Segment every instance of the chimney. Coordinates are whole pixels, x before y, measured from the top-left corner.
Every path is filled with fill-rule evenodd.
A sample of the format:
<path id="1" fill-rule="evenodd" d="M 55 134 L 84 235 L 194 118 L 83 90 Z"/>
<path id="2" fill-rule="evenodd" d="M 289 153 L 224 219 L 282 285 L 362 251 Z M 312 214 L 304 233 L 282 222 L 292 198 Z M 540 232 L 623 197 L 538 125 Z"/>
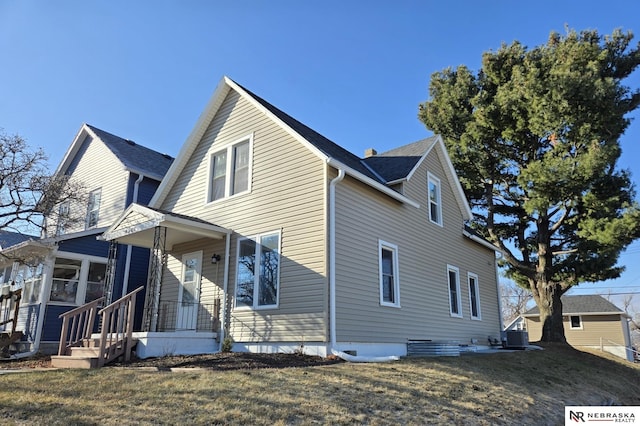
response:
<path id="1" fill-rule="evenodd" d="M 369 148 L 365 150 L 365 152 L 364 157 L 367 158 L 378 155 L 377 154 L 377 151 L 373 148 Z"/>

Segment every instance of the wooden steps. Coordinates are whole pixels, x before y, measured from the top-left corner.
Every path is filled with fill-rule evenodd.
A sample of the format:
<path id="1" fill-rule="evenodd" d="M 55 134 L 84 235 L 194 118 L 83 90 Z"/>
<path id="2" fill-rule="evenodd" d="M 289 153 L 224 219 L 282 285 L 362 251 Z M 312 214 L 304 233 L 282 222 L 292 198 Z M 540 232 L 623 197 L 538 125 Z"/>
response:
<path id="1" fill-rule="evenodd" d="M 92 338 L 90 339 L 86 339 L 82 342 L 83 346 L 76 346 L 67 348 L 68 354 L 52 356 L 51 359 L 52 366 L 58 368 L 76 368 L 83 369 L 98 368 L 99 366 L 100 338 Z M 114 352 L 112 349 L 123 349 L 124 343 L 120 341 L 113 344 L 111 348 L 107 347 L 107 353 Z"/>

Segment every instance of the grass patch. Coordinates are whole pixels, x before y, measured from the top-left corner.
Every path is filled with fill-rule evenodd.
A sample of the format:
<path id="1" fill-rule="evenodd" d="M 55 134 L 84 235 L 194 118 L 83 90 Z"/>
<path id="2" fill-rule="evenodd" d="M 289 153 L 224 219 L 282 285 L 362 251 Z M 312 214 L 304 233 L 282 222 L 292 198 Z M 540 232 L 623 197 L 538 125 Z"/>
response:
<path id="1" fill-rule="evenodd" d="M 0 416 L 5 424 L 93 425 L 140 424 L 260 424 L 268 425 L 345 424 L 563 424 L 564 405 L 599 405 L 603 404 L 640 405 L 640 366 L 597 353 L 580 352 L 571 348 L 549 346 L 546 350 L 484 355 L 467 355 L 457 358 L 412 358 L 385 364 L 340 364 L 298 368 L 221 370 L 172 373 L 106 367 L 99 370 L 61 370 L 8 374 L 0 377 Z"/>

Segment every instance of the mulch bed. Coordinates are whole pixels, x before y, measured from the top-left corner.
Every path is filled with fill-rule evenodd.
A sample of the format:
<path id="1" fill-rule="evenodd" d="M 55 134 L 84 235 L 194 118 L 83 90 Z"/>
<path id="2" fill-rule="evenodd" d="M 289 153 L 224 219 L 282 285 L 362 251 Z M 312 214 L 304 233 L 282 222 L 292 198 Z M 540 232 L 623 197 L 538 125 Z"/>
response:
<path id="1" fill-rule="evenodd" d="M 297 354 L 284 354 L 280 353 L 264 354 L 232 352 L 201 355 L 179 356 L 170 356 L 142 359 L 133 359 L 128 362 L 115 362 L 108 364 L 106 368 L 113 367 L 154 367 L 160 370 L 169 370 L 173 368 L 199 368 L 219 371 L 245 369 L 278 368 L 305 367 L 329 365 L 338 363 L 342 360 L 332 357 L 324 358 L 316 356 Z M 25 359 L 0 361 L 0 369 L 19 369 L 46 368 L 51 366 L 49 356 L 40 355 Z"/>

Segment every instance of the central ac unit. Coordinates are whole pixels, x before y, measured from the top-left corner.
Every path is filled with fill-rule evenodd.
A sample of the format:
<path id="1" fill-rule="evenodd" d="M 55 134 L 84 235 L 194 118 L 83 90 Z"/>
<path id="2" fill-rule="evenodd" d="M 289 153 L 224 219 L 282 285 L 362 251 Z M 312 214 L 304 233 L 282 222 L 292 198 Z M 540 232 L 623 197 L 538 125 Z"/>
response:
<path id="1" fill-rule="evenodd" d="M 528 335 L 528 331 L 514 330 L 508 330 L 502 332 L 502 339 L 504 348 L 525 348 L 529 345 Z"/>

